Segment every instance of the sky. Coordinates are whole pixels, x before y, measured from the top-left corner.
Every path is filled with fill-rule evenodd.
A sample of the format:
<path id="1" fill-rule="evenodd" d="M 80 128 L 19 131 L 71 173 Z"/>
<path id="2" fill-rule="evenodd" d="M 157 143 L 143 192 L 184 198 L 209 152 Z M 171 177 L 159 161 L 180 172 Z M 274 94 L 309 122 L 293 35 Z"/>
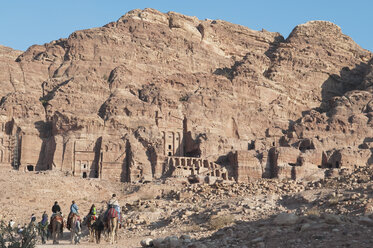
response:
<path id="1" fill-rule="evenodd" d="M 65 0 L 61 1 L 45 0 L 0 0 L 0 45 L 8 46 L 16 49 L 25 51 L 30 46 L 34 44 L 42 44 L 62 38 L 66 38 L 73 32 L 77 30 L 99 27 L 116 20 L 129 11 L 135 9 L 153 8 L 165 13 L 171 11 L 197 17 L 201 19 L 219 19 L 246 26 L 254 30 L 259 30 L 263 28 L 269 31 L 280 33 L 286 38 L 295 26 L 311 20 L 325 20 L 333 22 L 342 28 L 342 32 L 350 37 L 363 48 L 373 51 L 373 20 L 372 16 L 373 0 L 261 0 L 225 0 L 137 0 L 130 1 L 124 0 Z"/>

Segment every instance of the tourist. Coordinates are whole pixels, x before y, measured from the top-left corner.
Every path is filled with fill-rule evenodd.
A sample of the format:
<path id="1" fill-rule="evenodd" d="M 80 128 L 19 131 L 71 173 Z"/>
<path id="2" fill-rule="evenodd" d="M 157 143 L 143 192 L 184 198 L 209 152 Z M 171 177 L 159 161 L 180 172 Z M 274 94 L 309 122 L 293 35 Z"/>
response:
<path id="1" fill-rule="evenodd" d="M 59 206 L 57 201 L 56 200 L 52 208 L 52 210 L 53 214 L 57 214 L 56 213 L 61 211 L 61 210 L 60 206 Z"/>
<path id="2" fill-rule="evenodd" d="M 91 207 L 88 215 L 91 216 L 95 221 L 96 217 L 96 212 L 97 214 L 96 209 L 96 208 L 94 204 L 93 203 Z"/>
<path id="3" fill-rule="evenodd" d="M 67 228 L 70 230 L 72 222 L 74 216 L 79 216 L 78 207 L 74 200 L 73 200 L 71 205 L 70 208 L 70 212 L 67 219 Z"/>
<path id="4" fill-rule="evenodd" d="M 38 224 L 39 231 L 42 239 L 42 244 L 45 244 L 48 237 L 48 216 L 46 212 L 45 210 L 42 216 L 42 219 Z"/>
<path id="5" fill-rule="evenodd" d="M 36 217 L 34 213 L 31 215 L 30 222 L 30 224 L 34 224 L 35 220 L 36 222 Z"/>
<path id="6" fill-rule="evenodd" d="M 23 231 L 23 229 L 21 225 L 19 224 L 18 223 L 17 229 L 17 233 L 21 236 Z"/>
<path id="7" fill-rule="evenodd" d="M 73 213 L 71 214 L 79 215 L 78 211 L 78 207 L 74 200 L 73 200 L 71 205 L 70 208 L 70 214 Z"/>
<path id="8" fill-rule="evenodd" d="M 108 211 L 110 208 L 114 208 L 117 211 L 118 215 L 118 222 L 121 223 L 121 219 L 120 206 L 118 201 L 116 197 L 116 194 L 113 194 L 111 199 L 109 200 L 108 205 Z"/>
<path id="9" fill-rule="evenodd" d="M 12 219 L 9 221 L 9 222 L 8 226 L 12 229 L 15 223 Z"/>
<path id="10" fill-rule="evenodd" d="M 42 220 L 41 221 L 42 225 L 46 225 L 44 224 L 48 222 L 48 216 L 45 210 L 42 215 Z"/>

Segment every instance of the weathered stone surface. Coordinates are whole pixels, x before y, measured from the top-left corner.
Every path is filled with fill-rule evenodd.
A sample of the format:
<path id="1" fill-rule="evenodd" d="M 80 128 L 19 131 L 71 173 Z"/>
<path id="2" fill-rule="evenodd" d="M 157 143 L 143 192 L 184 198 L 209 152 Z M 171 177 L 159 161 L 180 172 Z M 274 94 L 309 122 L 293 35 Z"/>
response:
<path id="1" fill-rule="evenodd" d="M 142 239 L 140 243 L 142 247 L 149 247 L 153 245 L 153 240 L 151 238 L 147 238 L 143 240 Z"/>

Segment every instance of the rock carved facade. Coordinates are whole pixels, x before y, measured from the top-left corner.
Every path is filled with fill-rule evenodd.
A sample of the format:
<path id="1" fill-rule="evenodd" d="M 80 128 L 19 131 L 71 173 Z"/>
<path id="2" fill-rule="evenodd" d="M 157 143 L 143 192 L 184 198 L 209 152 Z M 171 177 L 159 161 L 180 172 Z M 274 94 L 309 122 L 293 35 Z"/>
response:
<path id="1" fill-rule="evenodd" d="M 74 32 L 68 38 L 32 46 L 24 52 L 0 46 L 0 164 L 2 168 L 14 168 L 24 170 L 61 170 L 83 178 L 96 178 L 126 182 L 147 181 L 166 176 L 194 176 L 242 182 L 258 178 L 274 178 L 307 179 L 324 176 L 329 169 L 337 170 L 373 164 L 373 64 L 372 53 L 360 47 L 335 24 L 324 21 L 312 21 L 296 26 L 286 39 L 278 33 L 254 30 L 219 20 L 202 20 L 173 12 L 163 13 L 153 9 L 132 10 L 117 20 L 102 27 Z"/>

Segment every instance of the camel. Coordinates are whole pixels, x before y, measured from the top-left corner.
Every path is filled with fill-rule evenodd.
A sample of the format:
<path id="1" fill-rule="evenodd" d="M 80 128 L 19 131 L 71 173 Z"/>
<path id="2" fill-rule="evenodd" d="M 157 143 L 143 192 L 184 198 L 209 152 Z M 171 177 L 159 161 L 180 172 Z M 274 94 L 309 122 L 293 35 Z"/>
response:
<path id="1" fill-rule="evenodd" d="M 119 226 L 118 225 L 118 217 L 114 217 L 108 216 L 107 225 L 108 231 L 108 235 L 110 240 L 110 244 L 114 244 L 115 241 L 116 243 L 117 235 L 117 231 Z"/>
<path id="2" fill-rule="evenodd" d="M 105 223 L 105 227 L 107 231 L 108 235 L 108 238 L 110 242 L 110 244 L 114 244 L 115 241 L 116 243 L 117 236 L 117 232 L 119 227 L 118 212 L 113 208 L 109 208 L 106 214 Z"/>
<path id="3" fill-rule="evenodd" d="M 58 238 L 59 239 L 60 237 L 61 232 L 62 234 L 63 226 L 63 219 L 61 215 L 57 215 L 53 217 L 52 216 L 51 226 L 53 242 L 53 244 L 59 244 Z"/>

